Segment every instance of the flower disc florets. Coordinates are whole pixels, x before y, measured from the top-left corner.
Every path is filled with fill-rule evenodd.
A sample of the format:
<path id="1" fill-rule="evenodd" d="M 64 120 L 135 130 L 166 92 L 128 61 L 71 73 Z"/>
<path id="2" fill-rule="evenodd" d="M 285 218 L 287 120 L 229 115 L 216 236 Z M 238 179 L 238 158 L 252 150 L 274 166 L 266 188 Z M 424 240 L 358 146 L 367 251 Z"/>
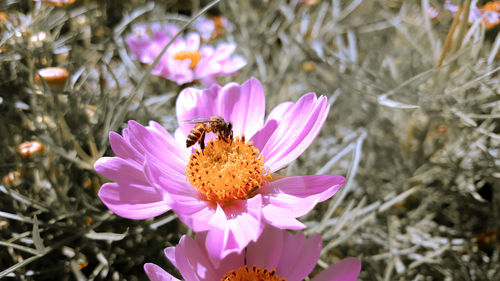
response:
<path id="1" fill-rule="evenodd" d="M 257 189 L 267 180 L 266 171 L 264 167 L 264 158 L 258 149 L 253 146 L 252 142 L 245 142 L 245 137 L 241 136 L 229 141 L 219 138 L 213 139 L 208 142 L 203 150 L 197 149 L 191 156 L 186 169 L 187 180 L 197 189 L 206 196 L 207 200 L 222 203 L 226 203 L 231 201 L 248 197 L 251 193 Z"/>
<path id="2" fill-rule="evenodd" d="M 180 51 L 174 55 L 174 59 L 177 60 L 185 60 L 189 59 L 191 61 L 190 63 L 190 67 L 193 71 L 195 69 L 197 65 L 200 61 L 202 59 L 201 55 L 199 51 Z"/>
<path id="3" fill-rule="evenodd" d="M 269 281 L 285 281 L 288 279 L 281 278 L 276 274 L 276 270 L 269 270 L 266 268 L 262 269 L 254 265 L 250 270 L 246 265 L 234 270 L 229 271 L 220 281 L 246 281 L 250 280 Z"/>

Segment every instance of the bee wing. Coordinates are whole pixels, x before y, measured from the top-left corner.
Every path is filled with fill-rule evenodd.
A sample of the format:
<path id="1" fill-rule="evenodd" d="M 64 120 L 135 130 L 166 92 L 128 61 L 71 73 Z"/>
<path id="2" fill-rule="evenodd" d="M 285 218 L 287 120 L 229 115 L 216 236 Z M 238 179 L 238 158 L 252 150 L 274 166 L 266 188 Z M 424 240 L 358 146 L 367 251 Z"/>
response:
<path id="1" fill-rule="evenodd" d="M 185 124 L 189 124 L 206 123 L 211 121 L 211 119 L 209 118 L 198 118 L 194 119 L 188 120 L 184 120 L 181 122 Z"/>

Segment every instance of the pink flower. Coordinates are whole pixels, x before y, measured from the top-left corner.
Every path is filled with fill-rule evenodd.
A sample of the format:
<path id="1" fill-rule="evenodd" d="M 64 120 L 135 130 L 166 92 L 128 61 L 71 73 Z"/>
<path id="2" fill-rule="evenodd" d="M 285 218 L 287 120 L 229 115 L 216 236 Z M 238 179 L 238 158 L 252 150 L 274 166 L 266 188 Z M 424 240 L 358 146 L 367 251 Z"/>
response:
<path id="1" fill-rule="evenodd" d="M 495 12 L 491 11 L 486 11 L 474 5 L 473 7 L 471 4 L 469 15 L 468 22 L 472 24 L 473 23 L 480 19 L 484 15 L 486 19 L 487 20 L 492 19 L 493 21 L 495 16 L 499 17 L 497 16 Z M 444 6 L 445 10 L 449 11 L 454 17 L 459 10 L 459 6 L 453 4 L 448 0 L 447 0 Z"/>
<path id="2" fill-rule="evenodd" d="M 226 31 L 233 31 L 233 26 L 229 19 L 222 15 L 218 15 L 220 16 L 215 16 L 209 19 L 202 16 L 197 19 L 194 24 L 196 30 L 200 33 L 201 37 L 204 41 L 209 41 L 222 34 Z"/>
<path id="3" fill-rule="evenodd" d="M 133 219 L 151 218 L 172 209 L 182 221 L 196 232 L 207 232 L 207 247 L 210 254 L 218 259 L 235 252 L 239 253 L 252 241 L 257 241 L 265 223 L 281 229 L 301 229 L 306 226 L 296 219 L 306 214 L 318 203 L 332 197 L 345 182 L 345 178 L 339 175 L 281 176 L 274 173 L 296 159 L 312 142 L 325 122 L 329 109 L 326 97 L 309 93 L 301 97 L 296 103 L 286 102 L 280 104 L 272 110 L 264 123 L 265 97 L 261 83 L 253 77 L 242 85 L 232 82 L 223 87 L 215 85 L 205 91 L 187 87 L 179 95 L 176 108 L 179 125 L 174 138 L 158 124 L 152 121 L 147 128 L 131 120 L 121 136 L 113 132 L 110 133 L 110 144 L 117 157 L 104 157 L 95 162 L 95 168 L 100 174 L 117 183 L 106 183 L 100 189 L 99 196 L 106 206 L 118 215 Z M 204 150 L 186 147 L 186 139 L 195 125 L 184 121 L 200 118 L 209 118 L 217 115 L 232 123 L 233 139 L 217 137 L 212 133 L 207 134 Z"/>
<path id="4" fill-rule="evenodd" d="M 307 6 L 311 6 L 316 4 L 320 1 L 316 0 L 299 0 L 298 3 L 305 4 Z"/>
<path id="5" fill-rule="evenodd" d="M 243 253 L 234 253 L 219 261 L 214 262 L 204 247 L 206 237 L 202 235 L 197 235 L 194 240 L 188 236 L 183 236 L 176 247 L 165 248 L 165 255 L 178 269 L 184 280 L 188 281 L 219 280 L 227 280 L 223 278 L 229 276 L 234 278 L 229 280 L 276 280 L 299 281 L 304 279 L 314 268 L 321 253 L 321 235 L 315 235 L 307 239 L 301 231 L 294 235 L 285 231 L 270 227 L 266 227 L 259 239 L 255 242 L 250 243 Z M 357 279 L 361 269 L 361 262 L 355 258 L 346 258 L 315 276 L 311 281 L 353 281 Z M 144 267 L 146 273 L 151 281 L 179 280 L 155 264 L 147 263 Z"/>
<path id="6" fill-rule="evenodd" d="M 434 6 L 431 5 L 427 7 L 426 13 L 427 15 L 430 20 L 436 20 L 439 16 L 439 10 L 434 7 Z"/>
<path id="7" fill-rule="evenodd" d="M 221 43 L 215 48 L 211 46 L 207 45 L 200 46 L 200 36 L 196 33 L 190 33 L 184 38 L 179 36 L 169 47 L 155 68 L 152 73 L 173 81 L 180 85 L 191 82 L 195 80 L 200 80 L 205 86 L 209 86 L 214 83 L 217 76 L 233 74 L 247 63 L 241 56 L 235 56 L 231 57 L 236 48 L 235 44 L 229 43 Z M 150 27 L 143 25 L 138 25 L 133 28 L 133 33 L 128 36 L 126 40 L 129 47 L 134 57 L 141 61 L 142 63 L 151 64 L 165 46 L 175 35 L 178 31 L 177 27 L 173 25 L 160 26 L 157 22 Z"/>

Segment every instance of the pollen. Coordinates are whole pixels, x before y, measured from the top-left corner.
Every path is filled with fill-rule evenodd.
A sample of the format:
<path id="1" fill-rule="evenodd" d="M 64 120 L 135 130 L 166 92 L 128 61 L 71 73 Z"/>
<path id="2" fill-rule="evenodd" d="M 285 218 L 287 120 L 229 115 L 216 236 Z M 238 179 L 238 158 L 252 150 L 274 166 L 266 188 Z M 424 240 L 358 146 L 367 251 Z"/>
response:
<path id="1" fill-rule="evenodd" d="M 269 270 L 266 268 L 262 269 L 254 265 L 250 270 L 246 265 L 234 270 L 228 271 L 220 281 L 251 281 L 255 280 L 262 281 L 286 281 L 286 279 L 282 278 L 277 275 L 275 270 Z"/>
<path id="2" fill-rule="evenodd" d="M 211 140 L 206 144 L 203 150 L 198 149 L 191 155 L 186 170 L 187 180 L 198 190 L 206 196 L 207 200 L 220 203 L 229 203 L 234 200 L 248 198 L 270 178 L 266 173 L 264 166 L 264 158 L 258 149 L 254 147 L 252 142 L 245 142 L 245 137 L 241 136 L 228 141 L 219 137 Z"/>
<path id="3" fill-rule="evenodd" d="M 190 67 L 191 69 L 195 69 L 195 68 L 201 59 L 202 58 L 200 52 L 198 51 L 180 51 L 174 55 L 174 59 L 177 60 L 184 60 L 189 59 L 191 60 Z"/>

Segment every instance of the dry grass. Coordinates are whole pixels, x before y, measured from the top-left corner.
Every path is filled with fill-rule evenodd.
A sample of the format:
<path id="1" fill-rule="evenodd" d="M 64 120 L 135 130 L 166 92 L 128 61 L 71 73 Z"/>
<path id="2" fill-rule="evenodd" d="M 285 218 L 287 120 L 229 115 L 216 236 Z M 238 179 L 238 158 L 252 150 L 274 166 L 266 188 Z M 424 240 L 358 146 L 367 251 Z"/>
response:
<path id="1" fill-rule="evenodd" d="M 310 148 L 284 172 L 290 175 L 333 173 L 346 175 L 348 182 L 341 192 L 302 219 L 309 226 L 307 233 L 323 233 L 324 247 L 318 269 L 347 256 L 356 256 L 364 262 L 360 280 L 500 280 L 500 93 L 498 51 L 500 44 L 498 29 L 486 30 L 480 24 L 460 25 L 448 48 L 445 41 L 453 19 L 444 12 L 435 23 L 425 16 L 426 0 L 420 1 L 321 1 L 313 6 L 298 5 L 295 1 L 220 1 L 215 10 L 230 18 L 236 28 L 219 39 L 237 42 L 239 52 L 249 61 L 236 78 L 220 78 L 222 84 L 232 80 L 243 82 L 253 75 L 261 80 L 266 92 L 268 110 L 284 100 L 297 100 L 302 94 L 312 91 L 329 97 L 331 111 L 321 134 Z M 175 98 L 181 87 L 163 79 L 147 75 L 147 68 L 130 59 L 123 39 L 134 23 L 161 20 L 183 25 L 208 2 L 188 1 L 82 1 L 69 7 L 54 7 L 33 2 L 13 0 L 0 5 L 12 20 L 0 22 L 0 44 L 6 47 L 0 53 L 0 176 L 17 171 L 20 179 L 0 185 L 0 276 L 20 280 L 145 280 L 142 264 L 152 262 L 174 271 L 163 255 L 163 248 L 176 244 L 180 236 L 189 231 L 169 213 L 151 220 L 136 221 L 119 218 L 106 209 L 95 194 L 104 180 L 92 168 L 94 160 L 104 155 L 112 155 L 107 141 L 108 131 L 120 131 L 131 118 L 144 124 L 149 120 L 157 120 L 171 132 L 175 129 Z M 65 67 L 71 72 L 71 78 L 60 93 L 34 81 L 38 68 L 55 65 Z M 16 146 L 31 139 L 44 143 L 45 151 L 30 158 L 21 158 Z M 442 66 L 438 67 L 444 45 L 446 55 Z"/>

